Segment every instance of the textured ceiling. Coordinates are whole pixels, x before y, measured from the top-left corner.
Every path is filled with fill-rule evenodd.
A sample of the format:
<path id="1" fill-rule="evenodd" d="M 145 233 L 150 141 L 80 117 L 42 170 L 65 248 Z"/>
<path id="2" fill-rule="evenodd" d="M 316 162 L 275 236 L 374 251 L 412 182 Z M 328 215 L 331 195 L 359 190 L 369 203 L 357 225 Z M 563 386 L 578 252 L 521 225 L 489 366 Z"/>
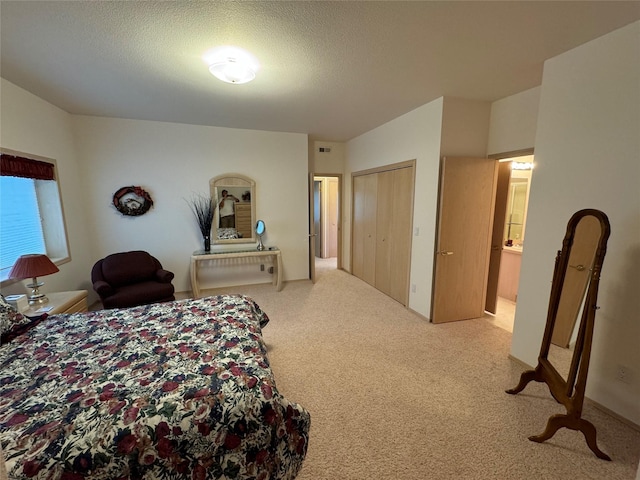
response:
<path id="1" fill-rule="evenodd" d="M 377 2 L 361 1 L 274 2 L 144 1 L 116 2 L 93 1 L 0 1 L 1 76 L 70 113 L 310 134 L 313 139 L 346 141 L 439 97 L 450 96 L 491 101 L 540 85 L 544 60 L 640 19 L 640 2 L 560 2 L 520 1 Z M 213 77 L 200 57 L 209 48 L 226 44 L 241 46 L 257 56 L 262 66 L 255 81 L 244 85 L 226 85 Z"/>

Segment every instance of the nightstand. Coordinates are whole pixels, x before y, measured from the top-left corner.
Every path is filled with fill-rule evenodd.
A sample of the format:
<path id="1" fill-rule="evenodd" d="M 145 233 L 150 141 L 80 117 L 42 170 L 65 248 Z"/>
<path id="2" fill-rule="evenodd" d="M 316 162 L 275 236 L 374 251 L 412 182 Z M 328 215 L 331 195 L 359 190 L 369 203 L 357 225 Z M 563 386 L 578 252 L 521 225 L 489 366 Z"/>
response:
<path id="1" fill-rule="evenodd" d="M 69 313 L 84 312 L 88 311 L 87 298 L 88 293 L 87 290 L 75 290 L 77 291 L 58 292 L 45 294 L 49 298 L 49 302 L 39 305 L 34 306 L 25 311 L 21 312 L 25 315 L 31 317 L 42 313 L 46 313 L 50 315 L 56 314 Z M 51 310 L 44 312 L 37 312 L 40 308 L 53 307 Z"/>

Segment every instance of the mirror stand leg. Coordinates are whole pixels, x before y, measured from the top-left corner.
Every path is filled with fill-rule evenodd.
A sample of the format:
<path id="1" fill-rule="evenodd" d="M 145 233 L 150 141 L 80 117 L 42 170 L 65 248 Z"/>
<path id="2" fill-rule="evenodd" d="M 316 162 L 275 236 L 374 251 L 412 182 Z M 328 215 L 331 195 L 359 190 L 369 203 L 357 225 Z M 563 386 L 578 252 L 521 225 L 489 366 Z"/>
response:
<path id="1" fill-rule="evenodd" d="M 519 382 L 517 386 L 511 389 L 505 390 L 506 393 L 514 395 L 522 391 L 526 387 L 529 382 L 534 381 L 542 381 L 538 378 L 538 374 L 537 370 L 529 370 L 522 373 Z"/>
<path id="2" fill-rule="evenodd" d="M 588 421 L 583 419 L 578 419 L 578 429 L 582 432 L 589 447 L 594 453 L 597 457 L 611 462 L 611 458 L 605 453 L 600 450 L 597 445 L 596 436 L 596 430 L 594 425 Z"/>
<path id="3" fill-rule="evenodd" d="M 593 424 L 588 421 L 581 418 L 575 418 L 568 415 L 557 414 L 550 417 L 544 432 L 539 435 L 529 437 L 529 440 L 539 443 L 541 443 L 551 438 L 560 428 L 564 427 L 573 430 L 578 430 L 582 432 L 584 436 L 588 446 L 597 457 L 605 460 L 610 461 L 610 457 L 598 448 L 596 440 L 596 430 Z"/>

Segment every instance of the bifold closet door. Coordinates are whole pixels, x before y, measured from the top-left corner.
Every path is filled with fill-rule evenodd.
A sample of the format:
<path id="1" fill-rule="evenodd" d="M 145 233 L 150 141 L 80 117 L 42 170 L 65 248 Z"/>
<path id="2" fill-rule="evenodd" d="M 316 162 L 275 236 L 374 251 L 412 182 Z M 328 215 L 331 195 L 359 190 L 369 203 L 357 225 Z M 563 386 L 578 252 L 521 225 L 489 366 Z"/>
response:
<path id="1" fill-rule="evenodd" d="M 376 224 L 377 200 L 377 174 L 370 174 L 353 177 L 353 220 L 352 243 L 352 273 L 359 278 L 375 286 Z"/>
<path id="2" fill-rule="evenodd" d="M 376 227 L 377 234 L 375 268 L 376 272 L 376 288 L 403 304 L 408 305 L 408 292 L 412 210 L 413 196 L 413 168 L 407 167 L 378 173 L 378 193 Z"/>
<path id="3" fill-rule="evenodd" d="M 408 292 L 411 246 L 411 230 L 413 211 L 413 185 L 414 167 L 410 166 L 355 176 L 353 178 L 353 218 L 352 241 L 352 273 L 404 305 L 408 305 Z"/>

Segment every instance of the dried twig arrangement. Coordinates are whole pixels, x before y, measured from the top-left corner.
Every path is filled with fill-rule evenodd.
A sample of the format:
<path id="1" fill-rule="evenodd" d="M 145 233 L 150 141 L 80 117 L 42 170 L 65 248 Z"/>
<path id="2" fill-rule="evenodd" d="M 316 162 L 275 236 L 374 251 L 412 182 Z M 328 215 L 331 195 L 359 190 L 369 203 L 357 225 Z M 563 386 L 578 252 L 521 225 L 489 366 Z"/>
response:
<path id="1" fill-rule="evenodd" d="M 201 195 L 194 195 L 188 203 L 196 218 L 198 225 L 203 237 L 207 237 L 211 235 L 211 231 L 216 207 L 216 203 L 212 197 Z"/>

